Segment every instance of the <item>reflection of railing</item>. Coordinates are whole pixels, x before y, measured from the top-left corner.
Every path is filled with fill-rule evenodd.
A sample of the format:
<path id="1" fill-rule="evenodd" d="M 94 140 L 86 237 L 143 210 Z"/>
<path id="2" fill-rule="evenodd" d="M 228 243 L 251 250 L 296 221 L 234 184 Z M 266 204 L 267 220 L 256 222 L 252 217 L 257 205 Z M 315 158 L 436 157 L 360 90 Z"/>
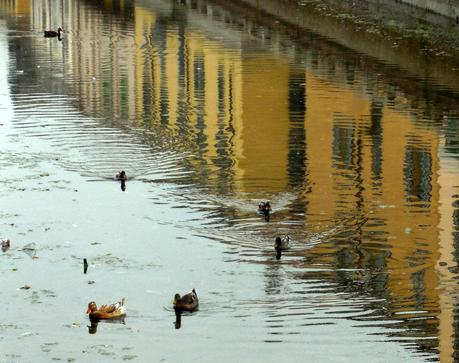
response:
<path id="1" fill-rule="evenodd" d="M 421 56 L 428 46 L 427 40 L 420 40 L 414 36 L 405 40 L 401 34 L 393 34 L 379 35 L 377 29 L 367 28 L 363 25 L 358 26 L 339 18 L 327 16 L 317 11 L 314 6 L 298 5 L 296 1 L 283 2 L 281 7 L 278 0 L 269 0 L 261 2 L 249 0 L 235 0 L 230 2 L 213 0 L 222 6 L 229 7 L 236 13 L 244 14 L 247 29 L 257 29 L 256 25 L 263 25 L 266 29 L 262 33 L 289 33 L 294 40 L 304 42 L 305 46 L 315 51 L 332 55 L 329 60 L 345 59 L 358 69 L 364 67 L 369 67 L 379 68 L 375 72 L 387 75 L 391 82 L 400 85 L 402 90 L 409 94 L 415 93 L 418 98 L 422 89 L 418 79 L 433 84 L 439 84 L 455 91 L 459 91 L 456 79 L 458 73 L 454 69 L 459 67 L 457 60 L 453 57 L 436 57 L 428 54 Z M 317 35 L 333 40 L 334 44 L 329 43 L 321 39 L 317 40 Z M 363 64 L 360 60 L 361 54 L 369 56 Z M 442 95 L 432 90 L 432 96 L 436 99 Z M 404 71 L 397 69 L 392 66 L 388 67 L 383 64 L 395 65 Z M 280 39 L 271 34 L 270 39 Z M 258 36 L 254 30 L 250 35 Z M 360 54 L 349 52 L 350 49 Z M 376 63 L 375 59 L 385 64 Z M 427 73 L 429 78 L 424 79 Z M 436 40 L 437 44 L 443 43 Z M 454 47 L 449 50 L 454 51 Z"/>
<path id="2" fill-rule="evenodd" d="M 451 1 L 437 0 L 422 1 L 420 0 L 400 0 L 403 2 L 412 5 L 428 10 L 428 11 L 437 13 L 447 17 L 453 18 L 455 21 L 459 15 L 459 5 Z"/>

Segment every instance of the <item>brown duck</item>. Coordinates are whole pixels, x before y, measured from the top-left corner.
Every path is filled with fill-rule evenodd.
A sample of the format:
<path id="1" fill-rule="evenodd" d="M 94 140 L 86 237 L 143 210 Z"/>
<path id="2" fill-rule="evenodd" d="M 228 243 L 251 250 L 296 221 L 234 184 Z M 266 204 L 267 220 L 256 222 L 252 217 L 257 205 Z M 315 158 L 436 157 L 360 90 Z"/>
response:
<path id="1" fill-rule="evenodd" d="M 115 179 L 121 181 L 126 181 L 128 179 L 127 175 L 125 171 L 121 171 L 115 175 Z"/>
<path id="2" fill-rule="evenodd" d="M 123 317 L 126 315 L 126 309 L 124 305 L 125 299 L 123 298 L 122 300 L 114 304 L 108 305 L 102 305 L 101 307 L 97 308 L 96 302 L 92 301 L 88 304 L 88 308 L 86 312 L 89 316 L 90 320 L 100 320 L 115 319 Z"/>
<path id="3" fill-rule="evenodd" d="M 175 309 L 181 311 L 194 311 L 198 307 L 199 301 L 197 294 L 194 288 L 193 289 L 190 293 L 189 293 L 181 297 L 178 293 L 176 295 L 175 293 L 173 304 Z"/>

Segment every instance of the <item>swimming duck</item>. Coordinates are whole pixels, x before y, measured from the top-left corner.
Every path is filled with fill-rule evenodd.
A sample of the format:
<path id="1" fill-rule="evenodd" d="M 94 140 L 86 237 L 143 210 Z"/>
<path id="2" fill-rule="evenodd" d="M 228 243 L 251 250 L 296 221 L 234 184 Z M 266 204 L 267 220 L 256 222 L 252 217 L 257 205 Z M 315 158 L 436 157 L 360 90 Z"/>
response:
<path id="1" fill-rule="evenodd" d="M 99 309 L 94 301 L 92 301 L 88 304 L 88 308 L 86 312 L 89 316 L 90 320 L 97 320 L 114 319 L 123 318 L 126 314 L 126 310 L 124 305 L 125 299 L 123 298 L 122 300 L 114 304 L 110 305 L 102 305 Z"/>
<path id="2" fill-rule="evenodd" d="M 280 259 L 281 257 L 282 251 L 286 250 L 290 248 L 290 237 L 287 235 L 282 238 L 280 237 L 276 237 L 275 242 L 274 248 L 276 252 L 276 259 Z"/>
<path id="3" fill-rule="evenodd" d="M 2 240 L 1 244 L 1 248 L 3 252 L 6 252 L 10 247 L 10 240 L 8 239 L 6 240 Z"/>
<path id="4" fill-rule="evenodd" d="M 269 222 L 270 218 L 271 207 L 269 201 L 263 202 L 265 201 L 263 201 L 259 203 L 258 208 L 258 212 L 264 215 L 265 216 L 265 220 Z"/>
<path id="5" fill-rule="evenodd" d="M 61 32 L 63 32 L 63 29 L 59 27 L 57 31 L 51 30 L 45 30 L 44 33 L 44 37 L 61 37 Z"/>
<path id="6" fill-rule="evenodd" d="M 120 171 L 120 172 L 116 174 L 115 179 L 121 181 L 125 181 L 127 180 L 127 176 L 125 172 L 126 171 Z"/>
<path id="7" fill-rule="evenodd" d="M 197 294 L 194 288 L 193 289 L 190 293 L 189 293 L 181 297 L 178 293 L 176 294 L 175 294 L 173 303 L 174 307 L 176 310 L 185 311 L 193 311 L 198 307 L 199 301 Z"/>
<path id="8" fill-rule="evenodd" d="M 258 211 L 262 213 L 270 212 L 271 210 L 270 202 L 268 201 L 265 202 L 263 201 L 259 203 L 258 207 Z"/>
<path id="9" fill-rule="evenodd" d="M 290 248 L 290 236 L 288 235 L 283 236 L 285 237 L 276 237 L 275 242 L 275 248 L 278 247 L 282 250 L 286 250 Z"/>

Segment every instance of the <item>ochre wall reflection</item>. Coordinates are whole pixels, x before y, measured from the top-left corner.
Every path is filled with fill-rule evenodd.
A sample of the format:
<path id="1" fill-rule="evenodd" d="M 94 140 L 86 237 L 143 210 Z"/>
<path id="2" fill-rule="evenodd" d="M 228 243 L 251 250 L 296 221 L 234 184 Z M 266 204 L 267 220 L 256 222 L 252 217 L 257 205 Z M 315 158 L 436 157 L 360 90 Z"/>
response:
<path id="1" fill-rule="evenodd" d="M 31 0 L 0 0 L 0 10 L 5 13 L 8 14 L 14 15 L 18 14 L 25 15 L 30 14 L 31 8 Z"/>
<path id="2" fill-rule="evenodd" d="M 241 71 L 243 73 L 241 89 L 242 88 L 241 100 L 236 100 L 242 104 L 242 128 L 235 131 L 241 135 L 241 144 L 235 146 L 241 149 L 238 165 L 245 177 L 238 183 L 240 192 L 256 192 L 263 184 L 263 189 L 268 192 L 280 192 L 288 186 L 287 168 L 289 143 L 288 136 L 289 129 L 288 124 L 289 117 L 288 102 L 288 86 L 289 66 L 287 60 L 277 58 L 271 55 L 264 55 L 262 59 L 259 55 L 242 58 Z"/>

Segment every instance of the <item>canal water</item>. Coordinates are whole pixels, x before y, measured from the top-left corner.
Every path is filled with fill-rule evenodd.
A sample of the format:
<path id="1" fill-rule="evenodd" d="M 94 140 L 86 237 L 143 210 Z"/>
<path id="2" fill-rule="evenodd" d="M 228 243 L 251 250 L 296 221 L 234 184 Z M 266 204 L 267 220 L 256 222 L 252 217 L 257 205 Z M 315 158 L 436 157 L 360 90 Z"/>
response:
<path id="1" fill-rule="evenodd" d="M 348 29 L 324 26 L 324 34 L 314 18 L 314 31 L 290 25 L 288 21 L 236 2 L 200 1 L 86 1 L 0 0 L 0 239 L 11 241 L 11 247 L 0 254 L 0 362 L 107 361 L 172 362 L 393 362 L 454 361 L 458 338 L 459 148 L 459 95 L 457 58 L 426 52 L 422 44 L 387 47 L 378 35 L 356 36 L 348 47 L 340 41 Z M 127 315 L 123 322 L 91 324 L 85 312 L 91 299 L 101 306 L 126 297 Z M 186 293 L 195 287 L 200 299 L 199 311 L 182 315 L 179 325 L 172 307 L 174 293 Z M 273 245 L 275 237 L 289 234 L 292 247 L 277 261 Z M 270 200 L 273 208 L 268 221 L 257 213 L 258 202 Z M 43 30 L 64 28 L 62 39 L 43 37 Z M 122 169 L 128 174 L 125 192 L 113 176 Z M 86 274 L 83 268 L 84 257 L 89 264 Z"/>

